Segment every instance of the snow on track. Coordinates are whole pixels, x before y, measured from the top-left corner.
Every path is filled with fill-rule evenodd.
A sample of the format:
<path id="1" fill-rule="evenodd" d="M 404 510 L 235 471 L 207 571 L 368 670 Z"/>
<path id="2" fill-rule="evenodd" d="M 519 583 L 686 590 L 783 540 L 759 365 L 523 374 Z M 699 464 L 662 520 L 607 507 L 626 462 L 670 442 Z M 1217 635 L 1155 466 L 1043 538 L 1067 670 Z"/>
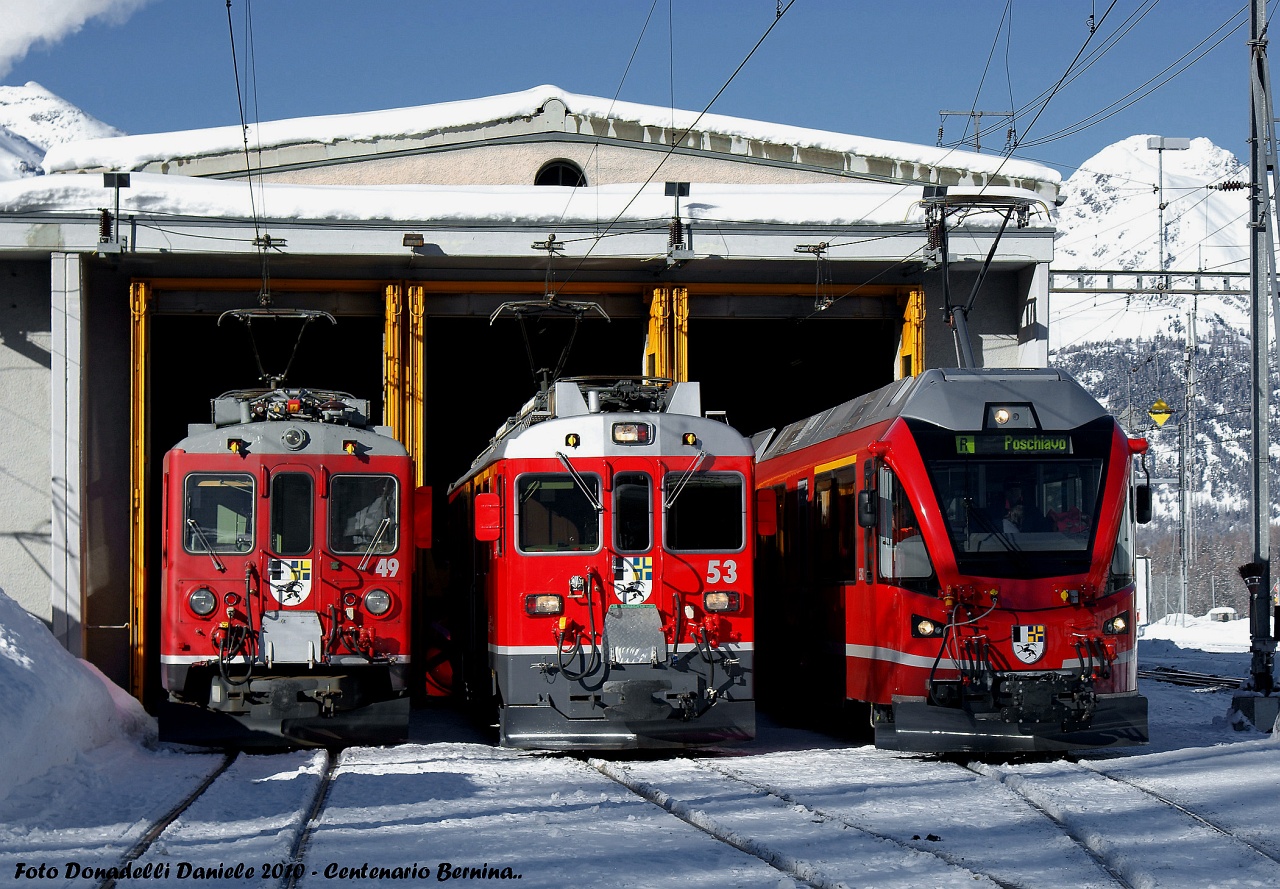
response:
<path id="1" fill-rule="evenodd" d="M 300 887 L 379 887 L 435 883 L 445 867 L 461 885 L 518 878 L 520 888 L 594 886 L 642 889 L 671 886 L 740 889 L 791 887 L 793 882 L 755 858 L 723 844 L 677 820 L 577 760 L 467 744 L 404 745 L 393 749 L 355 748 L 343 752 L 325 807 L 311 833 Z"/>
<path id="2" fill-rule="evenodd" d="M 321 779 L 326 760 L 326 752 L 310 750 L 273 755 L 243 755 L 162 833 L 136 865 L 166 866 L 174 885 L 193 882 L 205 889 L 254 886 L 274 887 L 280 883 L 279 875 L 268 872 L 287 861 Z M 181 863 L 193 866 L 188 879 L 178 879 Z M 144 881 L 119 881 L 119 887 L 156 884 Z"/>
<path id="3" fill-rule="evenodd" d="M 974 872 L 902 844 L 850 828 L 848 824 L 822 816 L 802 805 L 792 804 L 730 776 L 703 768 L 697 761 L 679 760 L 625 765 L 594 760 L 596 767 L 688 823 L 769 863 L 790 876 L 818 887 L 874 886 L 878 889 L 932 887 L 989 886 L 997 885 Z"/>
<path id="4" fill-rule="evenodd" d="M 1064 761 L 1006 766 L 974 765 L 975 770 L 994 779 L 1029 800 L 1062 825 L 1133 886 L 1143 888 L 1164 886 L 1245 887 L 1268 887 L 1280 884 L 1280 864 L 1263 856 L 1249 846 L 1202 823 L 1148 793 L 1085 766 Z M 1134 848 L 1143 848 L 1144 855 L 1131 854 Z"/>
<path id="5" fill-rule="evenodd" d="M 149 751 L 126 742 L 116 742 L 95 751 L 92 759 L 54 768 L 42 780 L 22 785 L 0 803 L 0 886 L 83 887 L 96 885 L 98 881 L 84 879 L 86 869 L 115 867 L 157 820 L 161 818 L 226 760 L 221 754 L 190 754 L 173 750 Z M 44 864 L 46 875 L 55 868 L 58 875 L 31 880 L 20 868 L 38 868 Z"/>

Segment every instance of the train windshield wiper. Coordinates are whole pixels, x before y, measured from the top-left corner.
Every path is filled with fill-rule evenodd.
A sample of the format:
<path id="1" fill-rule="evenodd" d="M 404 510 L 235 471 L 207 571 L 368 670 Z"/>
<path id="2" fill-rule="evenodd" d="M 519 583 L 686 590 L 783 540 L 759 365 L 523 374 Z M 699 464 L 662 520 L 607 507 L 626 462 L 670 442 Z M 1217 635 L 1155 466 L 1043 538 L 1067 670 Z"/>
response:
<path id="1" fill-rule="evenodd" d="M 373 553 L 392 523 L 392 519 L 388 516 L 382 520 L 374 536 L 364 554 L 361 561 L 358 566 L 358 570 L 365 571 Z"/>
<path id="2" fill-rule="evenodd" d="M 705 450 L 700 449 L 690 466 L 686 469 L 669 494 L 664 500 L 664 509 L 668 509 L 673 506 L 683 489 L 705 459 L 707 455 Z"/>
<path id="3" fill-rule="evenodd" d="M 556 455 L 571 476 L 575 484 L 587 499 L 589 503 L 597 513 L 603 513 L 603 506 L 582 477 L 572 465 L 567 456 L 562 452 L 557 451 Z"/>
<path id="4" fill-rule="evenodd" d="M 968 513 L 971 518 L 976 519 L 978 524 L 999 540 L 1008 552 L 1021 553 L 1021 548 L 1000 528 L 980 509 L 973 506 L 967 497 L 964 502 Z"/>
<path id="5" fill-rule="evenodd" d="M 203 530 L 193 518 L 187 518 L 186 523 L 192 530 L 197 538 L 203 545 L 207 553 L 213 562 L 215 567 L 220 573 L 226 570 L 224 564 L 219 560 Z"/>

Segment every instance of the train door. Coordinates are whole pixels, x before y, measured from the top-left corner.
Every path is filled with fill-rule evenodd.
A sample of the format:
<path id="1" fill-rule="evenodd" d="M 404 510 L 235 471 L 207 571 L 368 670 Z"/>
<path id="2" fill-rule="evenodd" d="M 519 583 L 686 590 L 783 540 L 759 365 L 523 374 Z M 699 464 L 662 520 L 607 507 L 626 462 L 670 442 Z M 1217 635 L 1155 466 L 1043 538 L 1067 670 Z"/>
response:
<path id="1" fill-rule="evenodd" d="M 306 607 L 312 611 L 317 610 L 320 566 L 315 558 L 318 533 L 318 494 L 327 493 L 318 491 L 317 478 L 311 467 L 299 465 L 283 464 L 271 468 L 267 485 L 266 521 L 261 523 L 260 553 L 261 601 L 264 613 Z M 273 660 L 274 653 L 264 646 L 264 655 Z M 316 639 L 321 636 L 316 626 Z"/>

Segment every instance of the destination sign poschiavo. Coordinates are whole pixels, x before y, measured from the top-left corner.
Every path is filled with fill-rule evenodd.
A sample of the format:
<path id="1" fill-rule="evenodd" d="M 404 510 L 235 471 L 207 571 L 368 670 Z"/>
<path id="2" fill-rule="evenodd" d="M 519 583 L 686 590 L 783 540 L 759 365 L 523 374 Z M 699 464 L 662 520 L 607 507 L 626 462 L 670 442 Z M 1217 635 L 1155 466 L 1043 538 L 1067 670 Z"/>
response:
<path id="1" fill-rule="evenodd" d="M 1072 453 L 1072 438 L 1068 435 L 1044 434 L 987 434 L 983 435 L 959 435 L 955 437 L 957 455 L 1017 455 L 1021 454 L 1060 455 L 1068 455 Z"/>

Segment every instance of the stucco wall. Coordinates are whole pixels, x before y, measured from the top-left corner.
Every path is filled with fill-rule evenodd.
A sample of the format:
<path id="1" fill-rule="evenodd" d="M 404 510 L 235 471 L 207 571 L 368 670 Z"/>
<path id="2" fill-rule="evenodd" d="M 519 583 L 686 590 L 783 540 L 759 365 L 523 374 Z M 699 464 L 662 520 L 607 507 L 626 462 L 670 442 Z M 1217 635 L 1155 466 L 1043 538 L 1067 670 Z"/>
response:
<path id="1" fill-rule="evenodd" d="M 379 185 L 402 184 L 458 185 L 534 184 L 535 175 L 551 159 L 569 160 L 581 167 L 589 185 L 646 182 L 667 151 L 666 146 L 655 146 L 655 150 L 566 142 L 553 145 L 541 141 L 450 149 L 446 151 L 387 158 L 365 156 L 355 162 L 264 173 L 263 180 L 314 185 Z M 681 181 L 735 184 L 790 184 L 840 181 L 840 177 L 824 173 L 774 167 L 759 161 L 737 162 L 716 158 L 671 154 L 663 163 L 655 182 Z"/>
<path id="2" fill-rule="evenodd" d="M 48 262 L 0 262 L 0 505 L 0 587 L 28 611 L 52 627 L 52 608 L 50 594 L 51 531 L 50 439 L 50 382 L 51 352 L 50 275 Z"/>

